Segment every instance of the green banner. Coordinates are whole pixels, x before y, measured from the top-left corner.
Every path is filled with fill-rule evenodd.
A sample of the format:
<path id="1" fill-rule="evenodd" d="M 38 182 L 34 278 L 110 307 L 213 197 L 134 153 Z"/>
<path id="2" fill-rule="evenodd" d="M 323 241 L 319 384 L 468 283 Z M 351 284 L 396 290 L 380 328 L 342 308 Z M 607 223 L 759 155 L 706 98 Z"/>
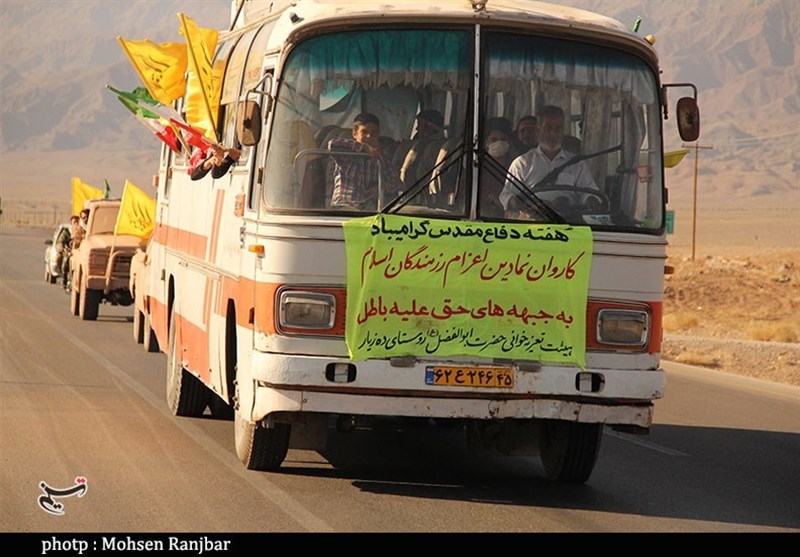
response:
<path id="1" fill-rule="evenodd" d="M 391 215 L 382 215 L 344 222 L 347 261 L 347 297 L 346 340 L 351 360 L 400 356 L 442 356 L 465 355 L 575 364 L 585 368 L 586 307 L 592 254 L 592 234 L 590 228 L 565 225 L 495 224 L 414 218 Z"/>

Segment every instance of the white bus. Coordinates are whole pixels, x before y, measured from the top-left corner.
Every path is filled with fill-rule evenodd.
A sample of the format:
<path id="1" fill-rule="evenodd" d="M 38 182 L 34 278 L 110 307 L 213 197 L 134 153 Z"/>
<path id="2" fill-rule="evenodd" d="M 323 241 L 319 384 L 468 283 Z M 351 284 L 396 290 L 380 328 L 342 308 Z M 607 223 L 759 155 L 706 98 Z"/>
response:
<path id="1" fill-rule="evenodd" d="M 368 0 L 268 2 L 250 0 L 233 5 L 231 30 L 221 32 L 214 63 L 223 74 L 217 134 L 223 147 L 241 146 L 241 157 L 224 177 L 190 181 L 187 154 L 162 153 L 146 308 L 159 344 L 168 355 L 167 400 L 176 416 L 200 416 L 207 410 L 234 419 L 236 453 L 248 469 L 276 470 L 291 448 L 321 448 L 330 425 L 355 430 L 383 417 L 462 428 L 473 447 L 539 455 L 547 476 L 560 481 L 585 482 L 595 466 L 604 426 L 644 434 L 652 424 L 654 401 L 665 394 L 665 374 L 660 364 L 662 302 L 666 252 L 662 122 L 668 116 L 666 91 L 652 44 L 617 21 L 592 13 L 538 2 L 457 0 L 386 2 Z M 557 272 L 562 245 L 548 257 L 509 240 L 502 262 L 510 282 L 491 282 L 487 269 L 492 254 L 467 255 L 462 240 L 490 242 L 511 238 L 562 239 L 581 230 L 590 245 Z M 409 246 L 423 238 L 430 257 L 423 262 L 407 250 L 396 268 L 362 292 L 348 271 L 348 253 L 362 254 L 362 272 L 378 273 L 387 260 L 387 246 Z M 699 128 L 696 92 L 679 100 L 676 121 L 685 141 L 696 140 Z M 348 222 L 384 223 L 365 228 L 378 242 L 365 251 L 345 238 Z M 460 260 L 466 283 L 442 281 L 437 292 L 428 283 Z M 378 120 L 377 139 L 362 141 L 356 118 Z M 514 131 L 537 115 L 538 147 L 529 130 L 523 142 Z M 585 265 L 583 286 L 567 285 L 578 259 Z M 579 315 L 547 312 L 575 297 Z M 394 281 L 401 269 L 421 290 Z M 469 278 L 466 268 L 481 263 L 481 279 Z M 547 173 L 535 168 L 543 154 L 550 160 Z M 544 319 L 562 329 L 543 329 Z"/>

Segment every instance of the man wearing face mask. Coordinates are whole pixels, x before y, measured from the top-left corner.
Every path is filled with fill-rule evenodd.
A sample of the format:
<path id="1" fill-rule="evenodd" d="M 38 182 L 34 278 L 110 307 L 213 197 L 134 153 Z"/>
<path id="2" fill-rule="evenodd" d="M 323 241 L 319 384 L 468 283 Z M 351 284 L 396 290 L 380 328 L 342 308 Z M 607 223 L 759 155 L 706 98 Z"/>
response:
<path id="1" fill-rule="evenodd" d="M 499 196 L 504 186 L 505 180 L 504 172 L 518 154 L 513 144 L 513 132 L 511 122 L 504 118 L 491 118 L 486 121 L 483 135 L 484 139 L 483 146 L 486 152 L 493 160 L 484 162 L 481 168 L 480 179 L 480 215 L 486 217 L 498 217 L 503 216 L 503 208 L 499 201 Z M 501 166 L 502 170 L 493 163 L 495 162 Z"/>
<path id="2" fill-rule="evenodd" d="M 538 146 L 517 158 L 511 163 L 508 172 L 531 189 L 554 170 L 570 160 L 577 155 L 562 148 L 565 117 L 563 110 L 556 106 L 545 106 L 538 118 Z M 583 161 L 564 167 L 549 185 L 562 187 L 557 191 L 534 192 L 542 200 L 553 206 L 558 212 L 560 208 L 595 202 L 594 197 L 584 192 L 569 192 L 571 186 L 599 190 L 586 163 Z M 514 213 L 518 211 L 523 212 L 524 204 L 519 197 L 518 188 L 507 180 L 498 199 L 507 212 Z"/>

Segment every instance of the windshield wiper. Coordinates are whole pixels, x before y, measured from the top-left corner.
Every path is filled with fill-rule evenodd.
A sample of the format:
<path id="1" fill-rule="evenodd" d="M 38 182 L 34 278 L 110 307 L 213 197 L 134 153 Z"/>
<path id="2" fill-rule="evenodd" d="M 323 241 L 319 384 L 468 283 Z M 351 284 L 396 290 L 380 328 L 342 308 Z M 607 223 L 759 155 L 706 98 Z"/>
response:
<path id="1" fill-rule="evenodd" d="M 449 153 L 429 170 L 422 174 L 422 176 L 408 188 L 401 192 L 391 201 L 381 209 L 380 214 L 383 214 L 391 212 L 396 213 L 415 197 L 433 180 L 441 175 L 454 164 L 458 163 L 465 153 L 463 140 Z"/>
<path id="2" fill-rule="evenodd" d="M 584 160 L 587 160 L 602 155 L 621 150 L 623 144 L 620 144 L 614 147 L 585 155 L 576 155 L 564 163 L 554 169 L 545 176 L 530 189 L 534 189 L 544 185 L 554 185 L 555 181 L 560 173 L 566 168 Z"/>
<path id="3" fill-rule="evenodd" d="M 524 203 L 528 209 L 537 213 L 545 219 L 552 221 L 558 224 L 564 224 L 568 221 L 533 193 L 533 191 L 514 175 L 510 174 L 504 165 L 503 165 L 483 149 L 478 149 L 477 152 L 480 159 L 482 160 L 487 171 L 492 177 L 506 184 L 510 184 L 517 191 L 513 194 Z"/>

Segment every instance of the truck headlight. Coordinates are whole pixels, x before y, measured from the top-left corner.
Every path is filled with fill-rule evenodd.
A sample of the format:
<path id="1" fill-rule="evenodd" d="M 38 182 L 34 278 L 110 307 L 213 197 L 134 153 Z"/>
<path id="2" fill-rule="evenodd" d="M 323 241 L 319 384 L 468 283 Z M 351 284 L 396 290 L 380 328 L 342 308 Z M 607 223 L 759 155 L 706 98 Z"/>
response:
<path id="1" fill-rule="evenodd" d="M 307 329 L 329 329 L 333 327 L 335 320 L 335 299 L 333 295 L 322 293 L 303 291 L 288 290 L 281 292 L 279 302 L 279 323 L 282 328 Z"/>
<path id="2" fill-rule="evenodd" d="M 597 321 L 597 338 L 598 342 L 611 345 L 644 347 L 647 342 L 650 326 L 649 314 L 643 311 L 614 309 L 602 309 L 598 312 Z"/>

